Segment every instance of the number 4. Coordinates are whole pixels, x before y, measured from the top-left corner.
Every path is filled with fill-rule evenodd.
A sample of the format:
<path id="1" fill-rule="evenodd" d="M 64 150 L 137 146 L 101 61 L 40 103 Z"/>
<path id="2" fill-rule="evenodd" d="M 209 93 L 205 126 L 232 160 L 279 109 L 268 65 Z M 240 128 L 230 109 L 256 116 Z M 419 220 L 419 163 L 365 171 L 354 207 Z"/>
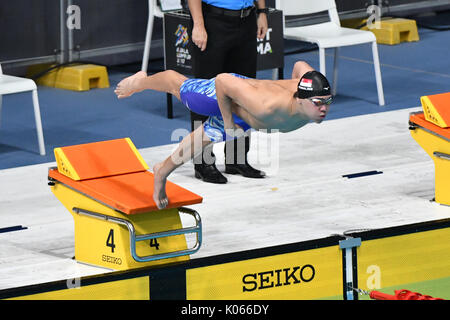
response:
<path id="1" fill-rule="evenodd" d="M 158 249 L 159 251 L 159 246 L 160 246 L 157 240 L 158 239 L 150 239 L 150 247 L 155 247 L 157 251 Z"/>
<path id="2" fill-rule="evenodd" d="M 110 231 L 106 241 L 106 246 L 111 248 L 111 252 L 114 253 L 115 246 L 114 241 L 114 230 L 112 229 L 110 229 Z"/>
<path id="3" fill-rule="evenodd" d="M 111 252 L 114 253 L 114 250 L 116 246 L 114 242 L 114 229 L 110 229 L 106 242 L 106 246 L 111 248 Z M 159 250 L 159 248 L 160 244 L 158 243 L 157 239 L 151 239 L 150 242 L 150 247 L 153 247 L 157 249 L 155 250 Z"/>

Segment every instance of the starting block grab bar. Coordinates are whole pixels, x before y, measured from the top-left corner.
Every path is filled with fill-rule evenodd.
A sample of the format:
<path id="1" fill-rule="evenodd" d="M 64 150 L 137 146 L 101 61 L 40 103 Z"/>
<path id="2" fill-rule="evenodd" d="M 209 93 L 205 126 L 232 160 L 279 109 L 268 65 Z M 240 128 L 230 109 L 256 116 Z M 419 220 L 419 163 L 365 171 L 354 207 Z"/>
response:
<path id="1" fill-rule="evenodd" d="M 434 153 L 433 151 L 433 155 L 438 158 L 446 160 L 450 160 L 450 155 L 448 154 L 435 151 Z"/>
<path id="2" fill-rule="evenodd" d="M 112 222 L 126 226 L 128 228 L 130 237 L 130 251 L 134 260 L 138 262 L 147 262 L 170 258 L 178 257 L 195 253 L 200 249 L 202 241 L 202 229 L 201 218 L 197 211 L 184 207 L 177 208 L 179 212 L 191 215 L 195 220 L 196 224 L 195 226 L 161 232 L 140 235 L 136 235 L 135 228 L 131 222 L 127 220 L 75 207 L 71 209 L 75 213 L 93 218 Z M 196 236 L 196 243 L 192 248 L 176 251 L 140 257 L 136 251 L 136 242 L 141 241 L 156 239 L 164 237 L 186 234 L 190 234 L 195 232 Z"/>

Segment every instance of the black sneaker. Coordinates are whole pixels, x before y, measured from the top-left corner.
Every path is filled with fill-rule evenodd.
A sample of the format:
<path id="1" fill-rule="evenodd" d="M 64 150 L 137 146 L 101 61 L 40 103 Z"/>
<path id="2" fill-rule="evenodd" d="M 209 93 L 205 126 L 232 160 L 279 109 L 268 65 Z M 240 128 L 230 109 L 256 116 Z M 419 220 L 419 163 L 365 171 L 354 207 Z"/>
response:
<path id="1" fill-rule="evenodd" d="M 214 163 L 212 164 L 196 164 L 194 165 L 195 171 L 195 177 L 204 181 L 204 182 L 220 184 L 224 184 L 228 181 L 226 177 L 222 175 L 222 174 L 216 167 Z"/>

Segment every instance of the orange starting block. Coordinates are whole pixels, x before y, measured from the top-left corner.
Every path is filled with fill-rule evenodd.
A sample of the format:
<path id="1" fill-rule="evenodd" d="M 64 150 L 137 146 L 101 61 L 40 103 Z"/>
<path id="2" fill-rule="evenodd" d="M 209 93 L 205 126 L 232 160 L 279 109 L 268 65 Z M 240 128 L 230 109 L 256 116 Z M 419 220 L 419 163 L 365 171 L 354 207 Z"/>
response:
<path id="1" fill-rule="evenodd" d="M 409 118 L 410 130 L 412 136 L 417 142 L 427 153 L 433 159 L 435 166 L 435 201 L 441 204 L 450 205 L 450 92 L 441 94 L 421 97 L 422 107 L 424 112 L 411 113 Z"/>
<path id="2" fill-rule="evenodd" d="M 201 197 L 175 184 L 167 181 L 166 190 L 169 200 L 169 206 L 163 210 L 159 210 L 153 200 L 153 174 L 149 172 L 147 165 L 129 138 L 121 139 L 57 148 L 54 151 L 58 168 L 50 168 L 48 174 L 49 184 L 53 193 L 73 215 L 75 227 L 75 259 L 80 262 L 113 269 L 122 270 L 149 265 L 188 260 L 189 255 L 198 251 L 201 245 L 201 218 L 197 212 L 184 206 L 203 202 Z M 187 214 L 193 218 L 192 226 L 183 228 L 180 213 Z M 188 249 L 185 234 L 195 234 L 196 243 Z"/>

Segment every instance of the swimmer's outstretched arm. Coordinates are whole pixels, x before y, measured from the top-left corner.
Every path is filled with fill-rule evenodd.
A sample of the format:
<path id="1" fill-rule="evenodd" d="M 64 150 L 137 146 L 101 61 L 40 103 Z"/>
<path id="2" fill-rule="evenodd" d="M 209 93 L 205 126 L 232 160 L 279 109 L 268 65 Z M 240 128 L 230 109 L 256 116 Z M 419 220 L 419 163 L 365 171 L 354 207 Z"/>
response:
<path id="1" fill-rule="evenodd" d="M 225 129 L 236 129 L 232 115 L 232 110 L 233 102 L 240 107 L 244 108 L 250 115 L 259 120 L 262 120 L 266 117 L 271 114 L 272 111 L 265 101 L 266 99 L 262 96 L 262 92 L 254 86 L 250 84 L 244 79 L 238 78 L 230 74 L 225 73 L 217 75 L 215 80 L 217 101 L 224 121 Z"/>
<path id="2" fill-rule="evenodd" d="M 309 64 L 304 61 L 297 61 L 294 65 L 291 78 L 294 79 L 300 79 L 306 73 L 310 71 L 314 71 L 315 69 L 310 66 Z"/>
<path id="3" fill-rule="evenodd" d="M 205 147 L 212 143 L 210 139 L 205 135 L 203 126 L 199 126 L 199 127 L 189 134 L 190 135 L 185 136 L 176 149 L 171 155 L 162 162 L 157 164 L 153 167 L 154 179 L 154 185 L 153 198 L 158 208 L 161 209 L 165 208 L 169 203 L 169 201 L 166 192 L 166 184 L 168 176 L 176 169 L 193 158 L 193 157 L 202 153 Z"/>

